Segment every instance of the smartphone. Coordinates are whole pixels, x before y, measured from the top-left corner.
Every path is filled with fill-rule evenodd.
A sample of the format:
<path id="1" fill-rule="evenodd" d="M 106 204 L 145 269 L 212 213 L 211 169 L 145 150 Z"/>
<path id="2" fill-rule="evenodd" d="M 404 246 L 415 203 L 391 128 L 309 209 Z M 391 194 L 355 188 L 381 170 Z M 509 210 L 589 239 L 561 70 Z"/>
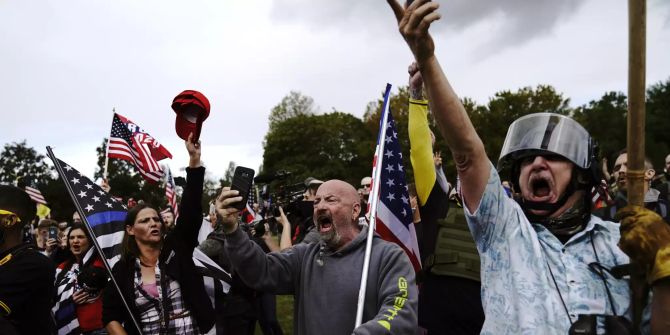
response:
<path id="1" fill-rule="evenodd" d="M 231 189 L 239 191 L 239 196 L 243 197 L 241 201 L 233 205 L 233 207 L 241 211 L 245 208 L 255 173 L 253 169 L 248 168 L 240 166 L 237 166 L 234 173 Z"/>
<path id="2" fill-rule="evenodd" d="M 53 227 L 49 227 L 48 232 L 48 238 L 51 239 L 58 239 L 58 229 L 59 228 L 51 226 Z"/>

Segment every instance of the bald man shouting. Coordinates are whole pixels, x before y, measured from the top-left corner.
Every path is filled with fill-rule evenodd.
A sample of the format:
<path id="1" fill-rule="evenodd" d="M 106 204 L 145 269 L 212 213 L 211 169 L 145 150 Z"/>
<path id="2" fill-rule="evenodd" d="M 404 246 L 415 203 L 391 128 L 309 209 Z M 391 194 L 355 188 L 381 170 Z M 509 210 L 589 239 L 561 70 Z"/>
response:
<path id="1" fill-rule="evenodd" d="M 320 234 L 320 243 L 296 245 L 282 252 L 265 253 L 238 228 L 238 211 L 231 206 L 242 200 L 237 191 L 225 188 L 217 199 L 216 208 L 222 222 L 226 240 L 225 247 L 231 262 L 244 282 L 255 289 L 276 294 L 294 294 L 294 334 L 415 334 L 417 321 L 417 293 L 414 272 L 408 258 L 401 248 L 374 236 L 368 278 L 362 325 L 354 329 L 357 301 L 366 245 L 367 227 L 358 226 L 358 218 L 361 208 L 357 191 L 352 185 L 340 180 L 331 180 L 324 183 L 318 188 L 314 204 L 314 223 Z"/>

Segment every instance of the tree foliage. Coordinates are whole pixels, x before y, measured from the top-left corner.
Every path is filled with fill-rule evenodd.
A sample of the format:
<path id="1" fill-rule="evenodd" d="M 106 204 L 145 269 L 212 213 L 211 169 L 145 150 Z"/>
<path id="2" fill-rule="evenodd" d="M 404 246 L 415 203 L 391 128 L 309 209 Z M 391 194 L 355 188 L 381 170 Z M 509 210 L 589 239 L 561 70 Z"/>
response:
<path id="1" fill-rule="evenodd" d="M 611 166 L 616 158 L 615 156 L 621 149 L 626 147 L 626 134 L 627 100 L 625 94 L 618 92 L 607 92 L 598 100 L 594 100 L 585 105 L 576 108 L 573 115 L 574 119 L 584 126 L 594 139 L 598 142 L 600 150 L 601 157 L 608 157 Z"/>
<path id="2" fill-rule="evenodd" d="M 283 98 L 279 104 L 272 108 L 269 118 L 269 128 L 272 129 L 279 123 L 291 118 L 302 115 L 313 115 L 315 111 L 314 103 L 312 98 L 297 91 L 292 91 Z"/>
<path id="3" fill-rule="evenodd" d="M 646 115 L 646 141 L 645 143 L 647 156 L 651 159 L 659 174 L 664 166 L 664 159 L 670 152 L 670 77 L 664 82 L 660 82 L 655 84 L 648 88 L 647 92 Z"/>
<path id="4" fill-rule="evenodd" d="M 40 154 L 34 149 L 28 146 L 25 139 L 21 142 L 13 142 L 9 144 L 5 144 L 0 156 L 0 183 L 14 184 L 19 177 L 29 177 L 38 185 L 45 185 L 48 181 L 52 179 L 52 170 L 45 160 L 45 156 Z"/>
<path id="5" fill-rule="evenodd" d="M 334 112 L 320 115 L 298 115 L 280 122 L 266 134 L 265 147 L 263 161 L 264 173 L 272 174 L 280 170 L 292 171 L 294 181 L 301 181 L 310 176 L 322 179 L 342 179 L 356 185 L 362 176 L 370 175 L 371 165 L 375 143 L 374 138 L 361 120 L 350 114 L 339 112 Z"/>

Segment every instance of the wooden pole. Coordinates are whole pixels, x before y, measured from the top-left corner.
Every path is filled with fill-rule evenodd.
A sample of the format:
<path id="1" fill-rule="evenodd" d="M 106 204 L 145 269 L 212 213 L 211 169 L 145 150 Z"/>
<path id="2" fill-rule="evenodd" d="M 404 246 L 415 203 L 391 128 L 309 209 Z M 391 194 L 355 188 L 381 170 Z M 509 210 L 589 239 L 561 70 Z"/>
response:
<path id="1" fill-rule="evenodd" d="M 645 61 L 646 55 L 646 0 L 629 0 L 629 53 L 628 88 L 627 149 L 628 153 L 627 172 L 627 190 L 628 204 L 642 206 L 644 197 L 644 171 L 645 143 L 645 79 L 646 65 Z"/>
<path id="2" fill-rule="evenodd" d="M 628 157 L 626 179 L 627 177 L 627 196 L 629 205 L 644 206 L 644 192 L 645 123 L 645 98 L 646 50 L 646 0 L 628 0 L 629 23 L 629 52 L 628 75 L 628 106 L 627 129 L 627 147 Z M 633 266 L 633 269 L 639 269 L 631 274 L 630 281 L 632 301 L 633 324 L 636 331 L 640 329 L 641 319 L 648 292 L 644 270 L 640 271 L 639 266 Z"/>

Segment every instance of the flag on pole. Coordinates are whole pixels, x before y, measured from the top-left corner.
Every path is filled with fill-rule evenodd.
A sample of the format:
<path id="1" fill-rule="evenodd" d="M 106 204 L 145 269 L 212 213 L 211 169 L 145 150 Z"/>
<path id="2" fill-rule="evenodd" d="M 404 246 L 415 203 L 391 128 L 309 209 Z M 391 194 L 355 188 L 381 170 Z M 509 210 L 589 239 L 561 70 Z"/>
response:
<path id="1" fill-rule="evenodd" d="M 107 194 L 104 190 L 74 168 L 54 156 L 48 147 L 49 156 L 52 160 L 60 177 L 66 185 L 72 199 L 84 219 L 84 223 L 88 225 L 103 255 L 103 260 L 110 270 L 121 257 L 122 241 L 125 231 L 125 220 L 127 213 L 127 206 L 117 199 Z M 204 254 L 194 250 L 193 259 L 197 269 L 203 276 L 203 280 L 208 293 L 221 295 L 230 291 L 231 275 L 221 268 Z M 65 318 L 57 322 L 62 326 L 63 333 L 59 329 L 59 334 L 67 334 L 71 333 L 74 322 Z M 65 297 L 61 295 L 67 288 L 57 288 L 59 306 L 66 308 L 71 305 L 67 301 L 71 296 Z M 65 311 L 55 310 L 55 314 L 61 313 L 65 316 L 70 315 Z M 107 289 L 114 289 L 112 286 Z"/>
<path id="2" fill-rule="evenodd" d="M 108 157 L 121 159 L 129 161 L 135 165 L 144 179 L 150 182 L 157 182 L 164 175 L 157 161 L 167 158 L 172 158 L 171 154 L 168 150 L 136 124 L 130 120 L 116 113 L 115 112 L 113 120 L 108 147 Z"/>
<path id="3" fill-rule="evenodd" d="M 378 196 L 376 212 L 376 231 L 383 239 L 398 244 L 407 254 L 414 268 L 418 272 L 421 268 L 420 258 L 417 239 L 407 185 L 405 179 L 405 174 L 399 142 L 394 120 L 388 108 L 383 112 L 388 113 L 386 125 L 381 125 L 387 129 L 383 134 L 381 127 L 378 139 L 378 150 L 383 148 L 383 152 L 376 152 L 373 169 L 381 176 L 372 183 L 379 182 Z M 380 145 L 380 141 L 384 141 L 384 146 Z"/>
<path id="4" fill-rule="evenodd" d="M 174 216 L 175 222 L 178 215 L 178 207 L 176 191 L 176 187 L 169 166 L 166 166 L 166 175 L 165 194 Z"/>

